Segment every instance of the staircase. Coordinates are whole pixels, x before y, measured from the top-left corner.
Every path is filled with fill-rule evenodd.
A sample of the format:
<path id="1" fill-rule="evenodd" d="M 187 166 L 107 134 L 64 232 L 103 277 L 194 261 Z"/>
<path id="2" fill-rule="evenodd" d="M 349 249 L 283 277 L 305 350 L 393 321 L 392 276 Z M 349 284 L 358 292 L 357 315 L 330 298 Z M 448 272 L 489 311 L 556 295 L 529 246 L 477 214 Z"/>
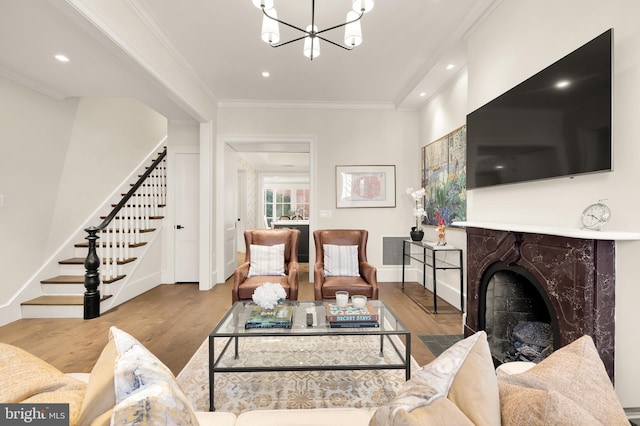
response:
<path id="1" fill-rule="evenodd" d="M 110 214 L 100 217 L 102 223 L 93 229 L 99 238 L 95 244 L 94 253 L 99 261 L 99 272 L 100 282 L 97 289 L 99 298 L 99 314 L 122 303 L 127 300 L 120 300 L 115 304 L 113 299 L 126 285 L 130 275 L 157 229 L 156 224 L 164 218 L 162 211 L 166 203 L 166 148 L 153 162 L 139 178 L 117 204 L 112 204 Z M 72 257 L 59 260 L 57 267 L 59 275 L 40 280 L 41 295 L 32 299 L 21 303 L 22 318 L 81 318 L 86 317 L 85 301 L 87 292 L 85 285 L 85 275 L 90 273 L 84 264 L 91 250 L 89 241 L 75 243 L 67 253 L 72 253 Z"/>

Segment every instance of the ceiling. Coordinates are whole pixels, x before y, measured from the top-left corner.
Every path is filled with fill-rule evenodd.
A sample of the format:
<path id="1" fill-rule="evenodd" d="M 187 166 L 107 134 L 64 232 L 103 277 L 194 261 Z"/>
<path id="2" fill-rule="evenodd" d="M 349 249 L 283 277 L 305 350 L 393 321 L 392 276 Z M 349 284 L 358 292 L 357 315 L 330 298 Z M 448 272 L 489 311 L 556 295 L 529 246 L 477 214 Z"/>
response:
<path id="1" fill-rule="evenodd" d="M 377 0 L 374 8 L 361 21 L 364 42 L 350 52 L 323 42 L 321 55 L 312 61 L 303 56 L 301 41 L 274 49 L 259 39 L 263 12 L 247 0 L 121 0 L 137 12 L 173 55 L 184 59 L 184 67 L 204 85 L 212 102 L 222 107 L 247 104 L 290 105 L 308 104 L 325 107 L 355 107 L 401 109 L 417 109 L 466 66 L 465 33 L 500 0 Z M 115 44 L 113 40 L 78 12 L 70 3 L 91 4 L 93 0 L 3 0 L 0 9 L 0 75 L 57 99 L 72 97 L 135 97 L 173 121 L 197 121 L 153 75 Z M 318 0 L 315 12 L 316 25 L 321 29 L 342 23 L 351 7 L 351 0 Z M 311 1 L 295 0 L 275 0 L 279 18 L 300 27 L 307 27 L 311 18 Z M 280 24 L 281 42 L 298 37 L 300 33 Z M 344 29 L 336 29 L 323 34 L 332 41 L 342 44 Z M 70 58 L 69 63 L 59 63 L 52 56 L 62 52 Z M 271 74 L 267 79 L 260 75 L 264 70 Z M 454 69 L 446 70 L 447 64 L 454 64 Z"/>

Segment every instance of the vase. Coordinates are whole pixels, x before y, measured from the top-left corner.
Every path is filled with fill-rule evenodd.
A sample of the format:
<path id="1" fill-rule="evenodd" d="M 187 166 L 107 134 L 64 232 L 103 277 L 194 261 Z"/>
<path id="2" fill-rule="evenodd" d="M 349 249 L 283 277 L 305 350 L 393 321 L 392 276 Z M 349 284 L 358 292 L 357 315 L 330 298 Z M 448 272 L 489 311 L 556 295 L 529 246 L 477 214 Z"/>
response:
<path id="1" fill-rule="evenodd" d="M 447 244 L 446 242 L 445 233 L 446 228 L 444 224 L 440 224 L 437 229 L 438 233 L 438 240 L 437 245 L 439 246 L 443 246 Z"/>
<path id="2" fill-rule="evenodd" d="M 410 232 L 410 236 L 412 241 L 422 241 L 422 240 L 424 236 L 424 231 L 420 230 L 411 230 Z"/>

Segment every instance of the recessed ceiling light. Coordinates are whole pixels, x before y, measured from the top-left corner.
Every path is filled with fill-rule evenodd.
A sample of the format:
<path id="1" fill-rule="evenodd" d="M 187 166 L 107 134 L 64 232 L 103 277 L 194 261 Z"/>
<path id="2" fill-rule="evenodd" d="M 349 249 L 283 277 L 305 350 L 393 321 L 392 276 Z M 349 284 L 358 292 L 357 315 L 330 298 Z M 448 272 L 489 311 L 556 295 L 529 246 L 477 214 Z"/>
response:
<path id="1" fill-rule="evenodd" d="M 262 74 L 262 76 L 266 78 L 270 76 L 270 73 L 267 71 L 263 71 Z"/>
<path id="2" fill-rule="evenodd" d="M 447 70 L 450 70 L 454 68 L 456 66 L 453 64 L 448 64 L 446 67 Z"/>
<path id="3" fill-rule="evenodd" d="M 560 89 L 568 87 L 570 85 L 570 81 L 566 80 L 563 80 L 556 83 L 556 88 L 558 88 Z"/>
<path id="4" fill-rule="evenodd" d="M 424 97 L 428 94 L 426 92 L 422 92 L 420 93 L 419 94 L 420 97 Z"/>
<path id="5" fill-rule="evenodd" d="M 56 59 L 61 62 L 68 62 L 71 60 L 68 57 L 62 54 L 58 54 L 54 56 L 55 58 Z"/>

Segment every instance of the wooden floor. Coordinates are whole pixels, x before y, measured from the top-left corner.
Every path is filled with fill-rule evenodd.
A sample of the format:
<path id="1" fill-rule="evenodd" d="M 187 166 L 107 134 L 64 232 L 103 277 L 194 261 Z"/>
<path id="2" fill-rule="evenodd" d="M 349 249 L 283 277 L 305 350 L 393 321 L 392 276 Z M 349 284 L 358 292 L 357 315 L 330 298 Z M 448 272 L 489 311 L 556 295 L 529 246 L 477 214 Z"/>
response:
<path id="1" fill-rule="evenodd" d="M 112 310 L 93 320 L 71 319 L 22 319 L 0 327 L 0 341 L 18 346 L 40 357 L 64 372 L 90 372 L 107 341 L 109 327 L 115 326 L 130 333 L 139 340 L 177 375 L 231 305 L 231 280 L 208 291 L 199 291 L 197 284 L 161 285 Z M 446 306 L 445 301 L 439 302 L 443 310 L 437 315 L 428 313 L 415 301 L 415 294 L 423 291 L 428 299 L 432 295 L 416 283 L 406 283 L 407 290 L 403 291 L 400 283 L 379 283 L 380 297 L 399 317 L 412 334 L 412 354 L 419 364 L 423 365 L 433 360 L 434 356 L 419 339 L 418 335 L 437 334 L 461 334 L 462 321 L 460 312 Z M 307 273 L 303 270 L 299 292 L 299 300 L 313 300 L 313 285 L 309 283 Z M 308 264 L 300 264 L 304 268 L 308 268 Z M 414 297 L 407 297 L 410 292 Z"/>

